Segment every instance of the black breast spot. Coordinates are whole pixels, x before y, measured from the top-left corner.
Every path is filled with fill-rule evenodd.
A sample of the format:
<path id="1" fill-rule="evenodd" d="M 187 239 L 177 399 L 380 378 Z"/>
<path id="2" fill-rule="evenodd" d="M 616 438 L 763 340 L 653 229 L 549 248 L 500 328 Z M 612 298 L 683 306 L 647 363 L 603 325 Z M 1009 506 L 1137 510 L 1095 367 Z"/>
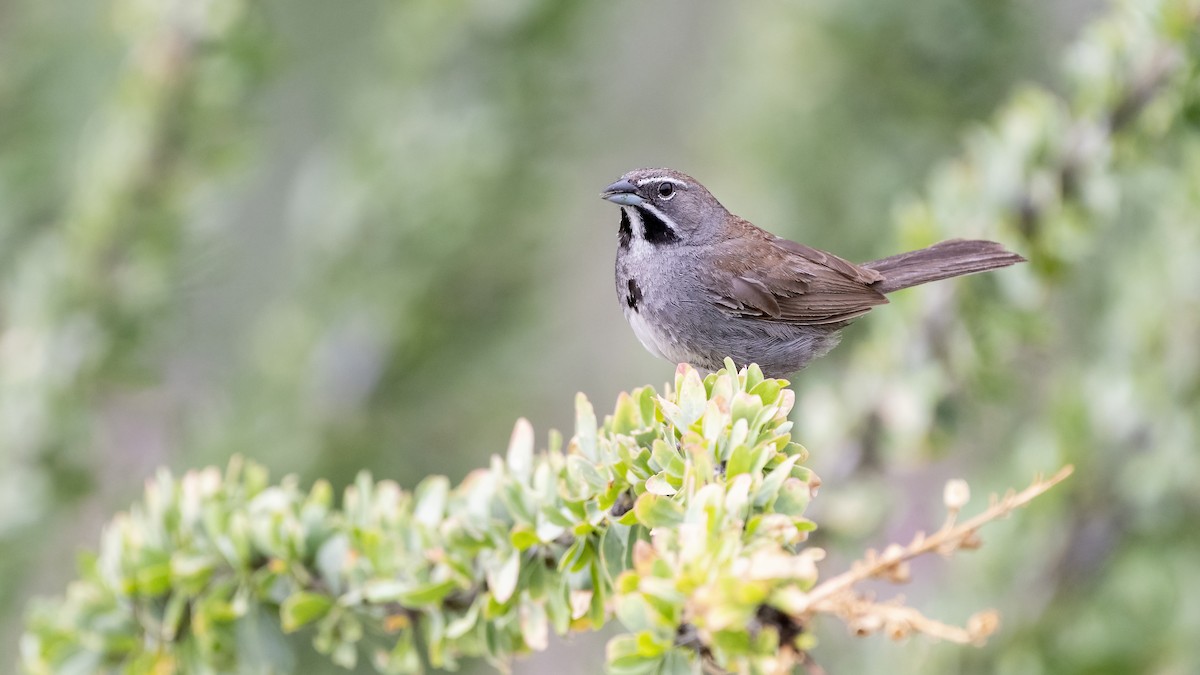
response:
<path id="1" fill-rule="evenodd" d="M 628 291 L 625 300 L 629 307 L 636 311 L 643 298 L 643 294 L 641 289 L 634 279 L 629 279 L 627 285 Z"/>

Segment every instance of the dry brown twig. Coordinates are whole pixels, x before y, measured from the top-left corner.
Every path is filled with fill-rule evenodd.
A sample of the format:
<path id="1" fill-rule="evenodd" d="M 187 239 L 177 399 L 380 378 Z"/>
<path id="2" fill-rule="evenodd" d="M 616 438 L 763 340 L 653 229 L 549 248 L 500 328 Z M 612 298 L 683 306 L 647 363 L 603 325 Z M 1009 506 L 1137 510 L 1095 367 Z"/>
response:
<path id="1" fill-rule="evenodd" d="M 907 561 L 933 551 L 948 556 L 961 549 L 973 549 L 979 546 L 978 529 L 989 522 L 999 519 L 1022 507 L 1071 475 L 1074 467 L 1067 465 L 1047 479 L 1037 476 L 1029 486 L 1020 492 L 1009 490 L 1003 497 L 991 496 L 988 509 L 976 516 L 958 524 L 958 514 L 970 497 L 966 482 L 955 480 L 947 484 L 944 497 L 948 513 L 946 521 L 938 531 L 928 536 L 919 531 L 907 546 L 891 545 L 881 554 L 872 549 L 849 570 L 818 585 L 799 599 L 793 614 L 794 620 L 805 626 L 816 614 L 831 614 L 843 619 L 855 634 L 866 635 L 882 630 L 896 640 L 917 633 L 956 643 L 982 643 L 999 625 L 998 615 L 990 610 L 973 615 L 964 627 L 953 626 L 926 617 L 917 610 L 903 605 L 900 598 L 882 603 L 855 591 L 855 585 L 870 579 L 882 579 L 902 584 L 909 579 Z"/>

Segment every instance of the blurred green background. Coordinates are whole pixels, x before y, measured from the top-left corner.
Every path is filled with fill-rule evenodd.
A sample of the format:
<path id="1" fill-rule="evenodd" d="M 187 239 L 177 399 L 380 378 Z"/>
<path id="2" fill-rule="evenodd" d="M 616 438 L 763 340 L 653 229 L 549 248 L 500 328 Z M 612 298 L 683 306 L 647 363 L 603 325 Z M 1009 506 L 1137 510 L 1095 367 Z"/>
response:
<path id="1" fill-rule="evenodd" d="M 777 233 L 862 261 L 951 235 L 1000 237 L 1034 260 L 1026 268 L 904 293 L 853 328 L 833 355 L 797 376 L 797 434 L 826 483 L 813 511 L 832 574 L 861 551 L 939 525 L 942 482 L 965 476 L 981 496 L 1074 461 L 1077 477 L 1026 512 L 985 532 L 983 550 L 952 561 L 923 560 L 903 594 L 933 616 L 956 622 L 994 605 L 1005 624 L 985 649 L 848 637 L 837 623 L 819 625 L 816 660 L 830 672 L 1190 673 L 1200 661 L 1200 265 L 1200 140 L 1195 89 L 1102 154 L 1113 163 L 1076 198 L 1064 184 L 1048 188 L 1075 209 L 1012 203 L 1012 223 L 973 222 L 969 203 L 960 229 L 922 230 L 911 197 L 946 183 L 934 168 L 967 145 L 990 157 L 1006 151 L 977 128 L 1025 82 L 1063 90 L 1065 73 L 1121 69 L 1067 48 L 1107 5 L 1090 1 L 977 0 L 581 3 L 542 0 L 348 3 L 221 0 L 0 0 L 0 655 L 15 654 L 24 603 L 33 595 L 62 592 L 80 547 L 93 546 L 107 517 L 132 502 L 156 467 L 193 468 L 242 453 L 283 472 L 345 484 L 363 467 L 409 486 L 430 472 L 459 478 L 503 448 L 515 417 L 570 431 L 573 393 L 583 390 L 603 411 L 623 389 L 668 381 L 674 366 L 646 355 L 625 323 L 611 285 L 617 213 L 597 192 L 631 167 L 672 166 L 698 177 L 732 210 Z M 580 636 L 515 666 L 519 672 L 599 673 L 603 637 Z M 317 656 L 303 672 L 333 671 Z"/>

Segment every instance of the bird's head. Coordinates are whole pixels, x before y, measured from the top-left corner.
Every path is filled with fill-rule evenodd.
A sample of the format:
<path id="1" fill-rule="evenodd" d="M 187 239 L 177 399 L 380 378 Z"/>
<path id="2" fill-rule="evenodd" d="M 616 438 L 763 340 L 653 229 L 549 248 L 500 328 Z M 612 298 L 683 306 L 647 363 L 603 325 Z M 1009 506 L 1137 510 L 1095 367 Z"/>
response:
<path id="1" fill-rule="evenodd" d="M 694 244 L 709 240 L 720 235 L 719 230 L 727 213 L 724 208 L 710 192 L 690 176 L 674 170 L 663 168 L 644 168 L 628 172 L 601 193 L 602 198 L 622 206 L 621 237 L 622 245 L 626 245 L 630 238 L 656 245 Z"/>

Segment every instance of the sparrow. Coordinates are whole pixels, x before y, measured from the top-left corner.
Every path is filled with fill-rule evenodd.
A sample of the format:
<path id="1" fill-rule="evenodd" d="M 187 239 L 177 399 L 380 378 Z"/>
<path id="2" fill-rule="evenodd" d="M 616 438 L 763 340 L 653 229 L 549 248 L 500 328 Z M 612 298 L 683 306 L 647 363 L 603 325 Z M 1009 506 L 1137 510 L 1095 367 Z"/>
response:
<path id="1" fill-rule="evenodd" d="M 710 371 L 720 369 L 726 356 L 742 367 L 755 362 L 768 377 L 782 377 L 799 370 L 837 345 L 843 328 L 878 305 L 887 304 L 887 293 L 930 282 L 1009 266 L 1026 260 L 992 241 L 952 239 L 921 249 L 857 265 L 811 246 L 780 238 L 729 212 L 702 184 L 686 174 L 666 168 L 642 168 L 627 173 L 602 191 L 601 197 L 621 206 L 615 269 L 616 289 L 623 312 L 642 345 L 655 356 Z"/>

